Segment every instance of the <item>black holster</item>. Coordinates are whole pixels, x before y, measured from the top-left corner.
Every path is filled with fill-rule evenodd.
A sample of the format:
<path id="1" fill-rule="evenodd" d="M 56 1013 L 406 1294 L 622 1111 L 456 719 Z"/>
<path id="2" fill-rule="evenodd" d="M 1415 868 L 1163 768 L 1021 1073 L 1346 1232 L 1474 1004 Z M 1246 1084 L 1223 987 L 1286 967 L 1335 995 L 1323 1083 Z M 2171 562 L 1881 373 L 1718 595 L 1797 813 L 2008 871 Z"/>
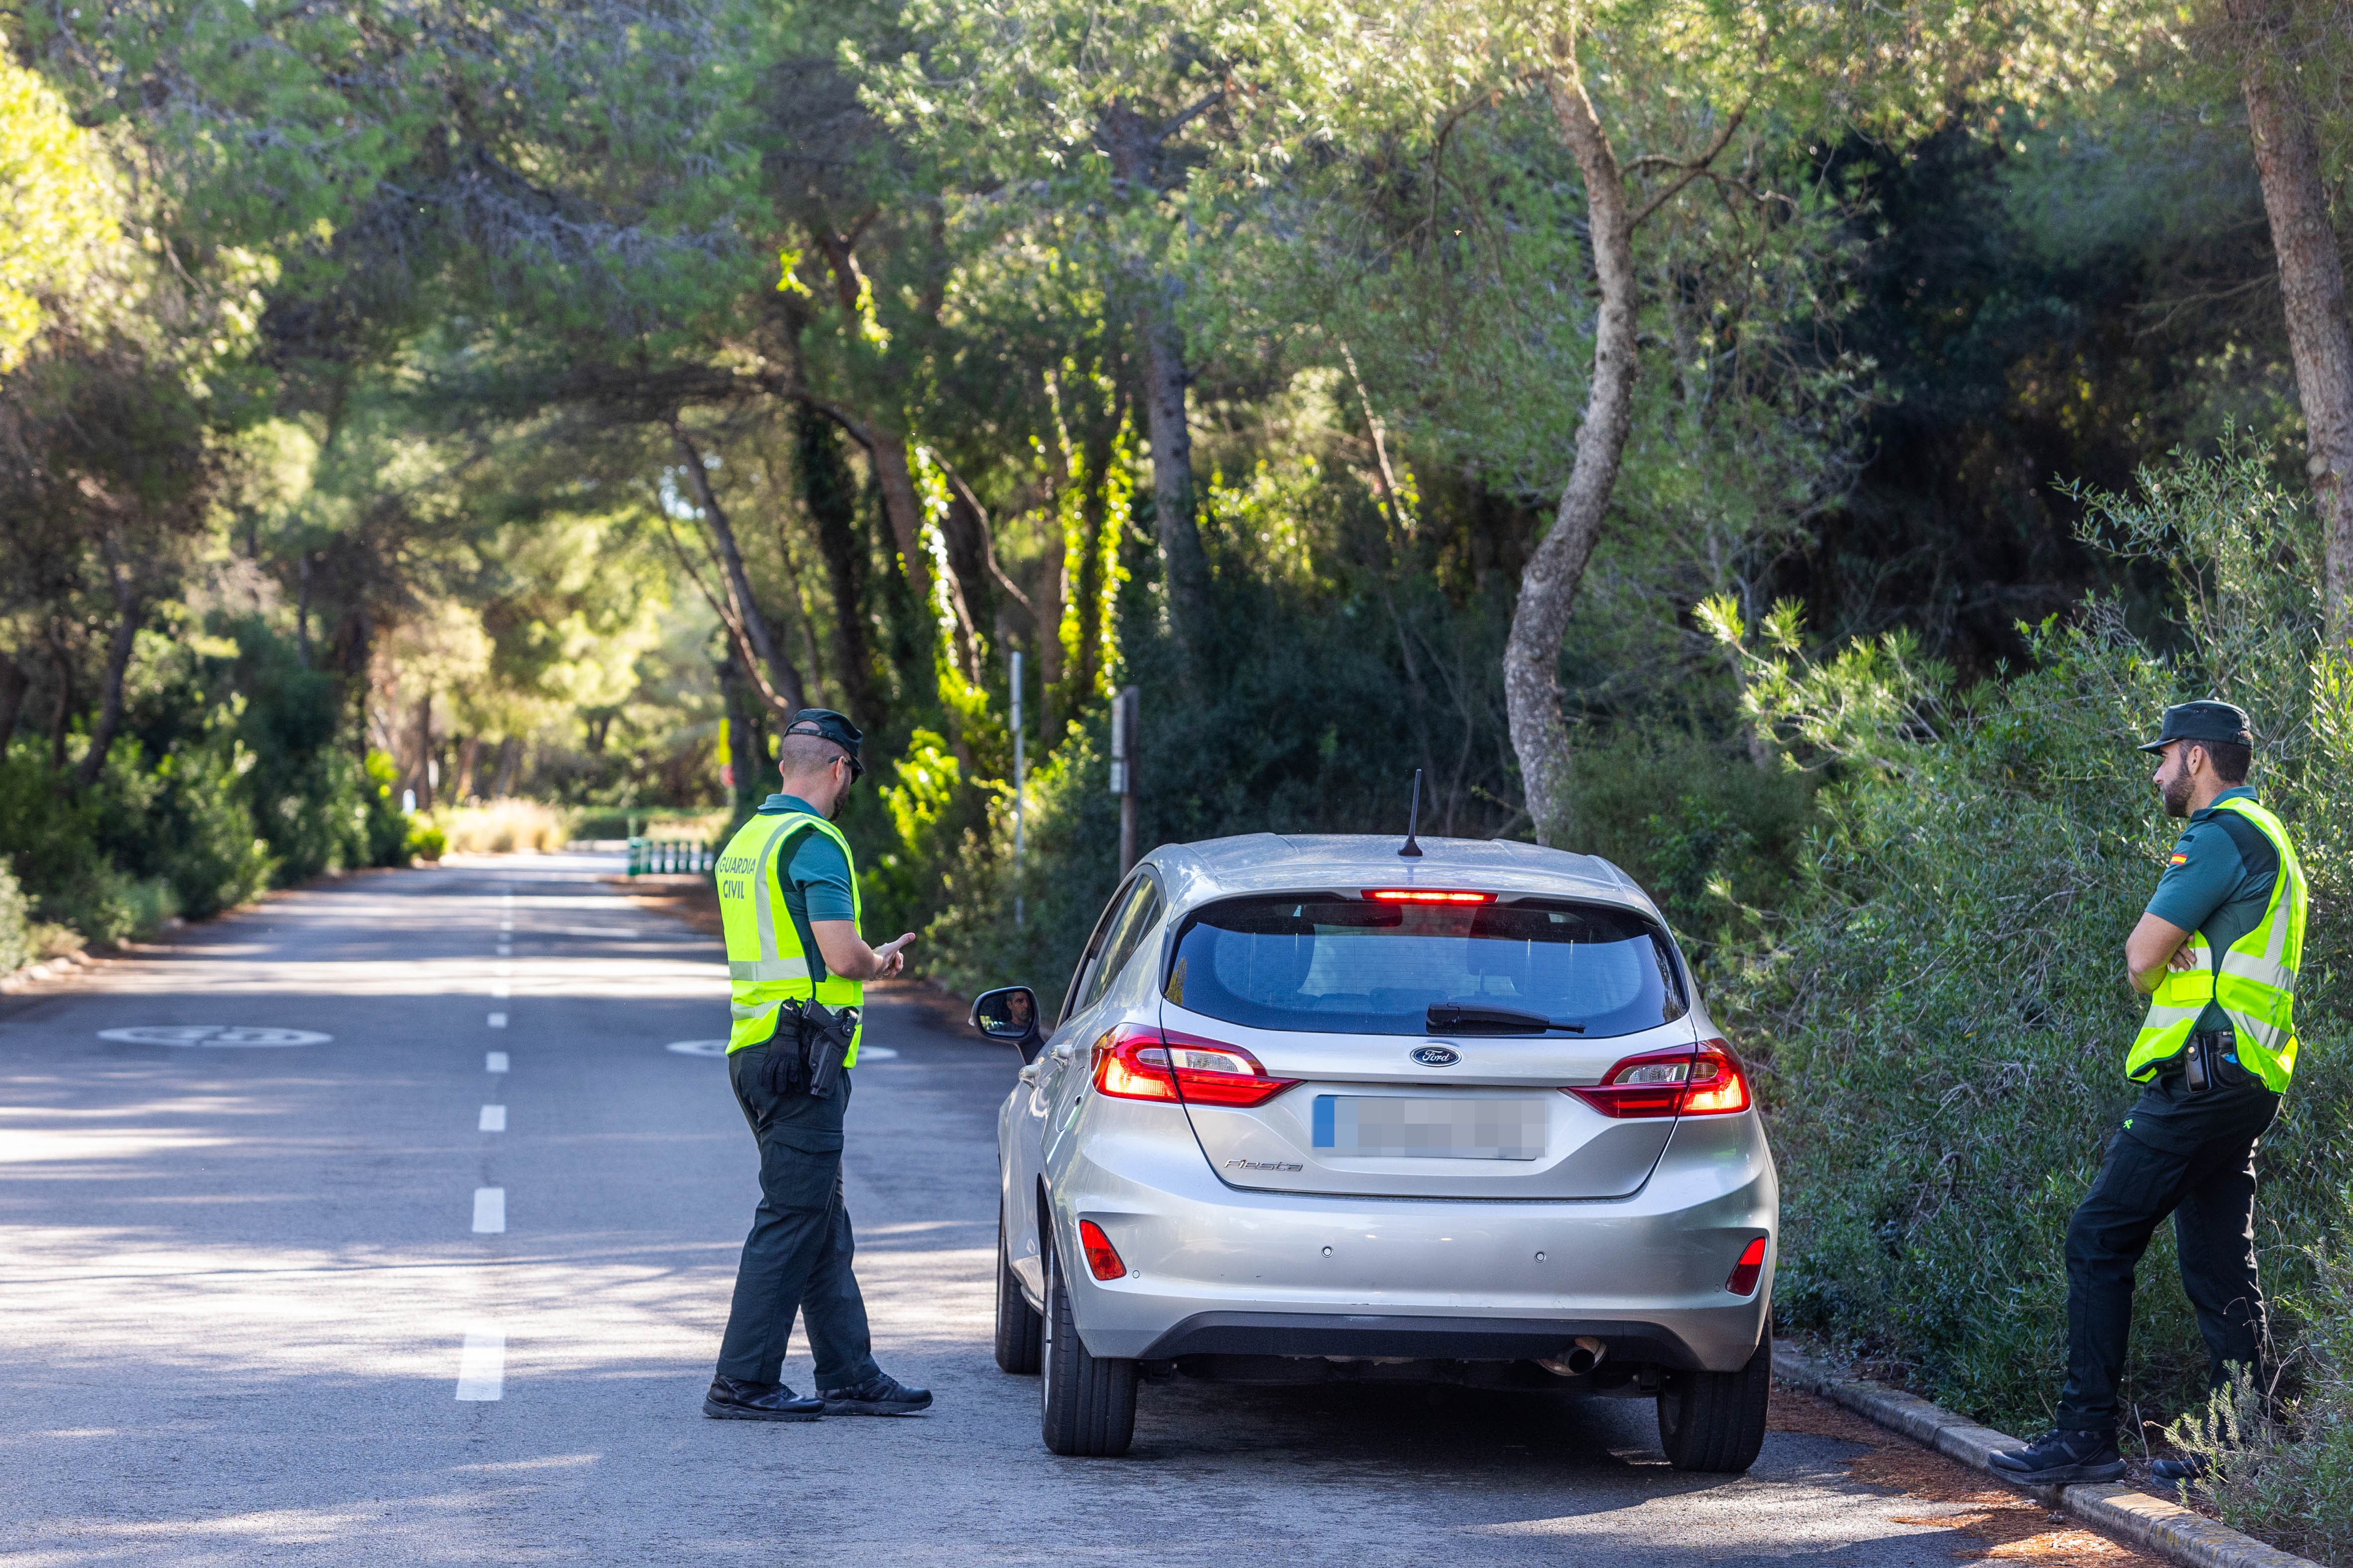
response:
<path id="1" fill-rule="evenodd" d="M 786 1000 L 779 1008 L 777 1032 L 771 1042 L 766 1081 L 771 1091 L 786 1099 L 804 1092 L 819 1099 L 829 1098 L 839 1084 L 845 1058 L 856 1037 L 861 1011 L 856 1008 L 832 1009 L 813 1000 Z"/>
<path id="2" fill-rule="evenodd" d="M 2237 1041 L 2235 1029 L 2193 1031 L 2186 1044 L 2182 1059 L 2186 1090 L 2198 1095 L 2212 1089 L 2242 1087 L 2255 1076 L 2237 1059 Z"/>

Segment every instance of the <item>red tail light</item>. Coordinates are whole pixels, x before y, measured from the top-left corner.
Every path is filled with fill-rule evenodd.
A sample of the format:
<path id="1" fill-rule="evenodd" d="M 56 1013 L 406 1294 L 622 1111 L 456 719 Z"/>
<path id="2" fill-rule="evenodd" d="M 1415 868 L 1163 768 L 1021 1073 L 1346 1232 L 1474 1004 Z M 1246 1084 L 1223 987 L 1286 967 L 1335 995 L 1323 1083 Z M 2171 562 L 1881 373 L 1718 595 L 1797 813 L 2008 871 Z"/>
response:
<path id="1" fill-rule="evenodd" d="M 1679 1048 L 1630 1057 L 1614 1065 L 1599 1087 L 1565 1089 L 1607 1116 L 1623 1119 L 1736 1113 L 1747 1110 L 1750 1100 L 1746 1079 L 1726 1041 L 1713 1039 L 1701 1042 L 1695 1049 Z"/>
<path id="2" fill-rule="evenodd" d="M 1766 1255 L 1767 1244 L 1764 1237 L 1759 1237 L 1751 1240 L 1741 1253 L 1726 1281 L 1725 1289 L 1736 1296 L 1745 1297 L 1754 1294 L 1757 1288 Z"/>
<path id="3" fill-rule="evenodd" d="M 1129 1026 L 1107 1032 L 1095 1044 L 1093 1082 L 1097 1091 L 1109 1097 L 1249 1108 L 1266 1102 L 1300 1080 L 1272 1079 L 1250 1053 L 1236 1046 L 1176 1033 L 1165 1033 Z"/>
<path id="4" fill-rule="evenodd" d="M 1458 905 L 1493 903 L 1496 895 L 1488 892 L 1410 889 L 1364 889 L 1364 897 L 1372 900 L 1393 903 Z"/>
<path id="5" fill-rule="evenodd" d="M 1082 1219 L 1079 1227 L 1081 1243 L 1090 1270 L 1094 1279 L 1105 1281 L 1124 1278 L 1127 1272 L 1123 1261 L 1103 1231 L 1094 1221 Z"/>

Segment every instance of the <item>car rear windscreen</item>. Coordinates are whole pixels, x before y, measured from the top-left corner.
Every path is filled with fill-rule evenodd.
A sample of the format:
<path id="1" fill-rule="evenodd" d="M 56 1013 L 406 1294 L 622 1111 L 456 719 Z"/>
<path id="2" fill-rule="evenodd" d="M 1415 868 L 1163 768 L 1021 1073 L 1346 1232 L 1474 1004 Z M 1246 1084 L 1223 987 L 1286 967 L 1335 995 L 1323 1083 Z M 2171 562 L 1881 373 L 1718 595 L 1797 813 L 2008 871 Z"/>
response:
<path id="1" fill-rule="evenodd" d="M 1268 1030 L 1419 1035 L 1430 1032 L 1427 1011 L 1436 1004 L 1537 1015 L 1590 1038 L 1635 1033 L 1683 1016 L 1687 1005 L 1665 934 L 1634 912 L 1602 905 L 1553 900 L 1466 906 L 1376 903 L 1349 898 L 1289 896 L 1235 899 L 1203 907 L 1186 920 L 1165 992 L 1169 1001 L 1211 1017 Z M 1506 1034 L 1540 1031 L 1490 1026 L 1469 1032 Z"/>

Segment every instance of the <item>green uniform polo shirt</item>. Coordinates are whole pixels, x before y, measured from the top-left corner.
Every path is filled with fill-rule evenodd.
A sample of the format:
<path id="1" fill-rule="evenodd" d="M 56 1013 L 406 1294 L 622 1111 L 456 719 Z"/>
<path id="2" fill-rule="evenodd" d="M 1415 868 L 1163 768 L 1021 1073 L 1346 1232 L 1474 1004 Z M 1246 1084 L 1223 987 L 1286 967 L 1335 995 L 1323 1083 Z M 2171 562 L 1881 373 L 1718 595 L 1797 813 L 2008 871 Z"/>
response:
<path id="1" fill-rule="evenodd" d="M 2184 930 L 2201 931 L 2213 951 L 2224 951 L 2257 928 L 2263 921 L 2279 872 L 2278 852 L 2262 832 L 2236 812 L 2217 809 L 2224 800 L 2256 797 L 2252 788 L 2237 786 L 2222 792 L 2210 806 L 2192 815 L 2174 847 L 2147 911 Z M 2153 1147 L 2185 1153 L 2211 1137 L 2260 1132 L 2275 1113 L 2279 1098 L 2259 1081 L 2191 1096 L 2178 1066 L 2150 1084 L 2124 1123 L 2127 1132 Z M 2232 1026 L 2225 1011 L 2211 1001 L 2199 1019 L 2199 1030 L 2229 1030 Z"/>
<path id="2" fill-rule="evenodd" d="M 797 929 L 814 980 L 823 980 L 828 973 L 810 927 L 810 921 L 856 921 L 857 910 L 849 865 L 839 846 L 821 831 L 811 828 L 799 833 L 788 860 L 780 868 L 778 879 L 787 911 Z M 757 815 L 803 814 L 818 817 L 824 815 L 800 797 L 775 793 L 758 809 Z"/>

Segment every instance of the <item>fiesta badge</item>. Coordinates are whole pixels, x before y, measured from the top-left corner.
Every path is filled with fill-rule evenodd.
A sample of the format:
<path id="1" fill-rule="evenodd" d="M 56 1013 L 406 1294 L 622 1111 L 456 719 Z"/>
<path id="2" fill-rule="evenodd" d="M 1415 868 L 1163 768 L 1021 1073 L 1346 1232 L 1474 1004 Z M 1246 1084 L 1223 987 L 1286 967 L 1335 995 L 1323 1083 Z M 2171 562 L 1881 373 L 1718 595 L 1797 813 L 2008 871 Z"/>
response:
<path id="1" fill-rule="evenodd" d="M 1454 1065 L 1461 1059 L 1457 1052 L 1444 1046 L 1430 1045 L 1414 1049 L 1410 1054 L 1413 1060 L 1424 1066 L 1437 1068 Z"/>

